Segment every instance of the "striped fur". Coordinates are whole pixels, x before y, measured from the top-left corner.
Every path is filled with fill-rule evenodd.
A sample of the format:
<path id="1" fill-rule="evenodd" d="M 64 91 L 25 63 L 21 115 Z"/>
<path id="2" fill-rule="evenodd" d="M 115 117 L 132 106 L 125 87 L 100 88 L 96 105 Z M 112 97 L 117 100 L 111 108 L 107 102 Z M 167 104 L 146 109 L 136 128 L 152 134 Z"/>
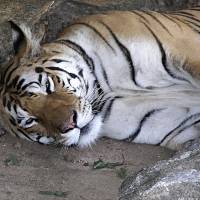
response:
<path id="1" fill-rule="evenodd" d="M 65 29 L 58 39 L 41 47 L 41 55 L 29 60 L 23 59 L 19 55 L 7 70 L 4 77 L 4 84 L 1 93 L 3 119 L 11 132 L 17 136 L 42 143 L 51 143 L 56 141 L 67 146 L 76 145 L 82 147 L 91 145 L 97 139 L 104 136 L 130 142 L 145 143 L 165 146 L 175 149 L 185 142 L 199 137 L 200 107 L 200 58 L 199 54 L 200 38 L 200 7 L 168 13 L 162 13 L 147 11 L 140 11 L 122 12 L 118 11 L 100 15 L 89 16 L 79 20 Z M 69 120 L 74 120 L 75 124 L 71 129 L 69 123 L 73 123 Z M 66 131 L 60 132 L 60 127 Z M 17 65 L 16 60 L 21 60 Z"/>

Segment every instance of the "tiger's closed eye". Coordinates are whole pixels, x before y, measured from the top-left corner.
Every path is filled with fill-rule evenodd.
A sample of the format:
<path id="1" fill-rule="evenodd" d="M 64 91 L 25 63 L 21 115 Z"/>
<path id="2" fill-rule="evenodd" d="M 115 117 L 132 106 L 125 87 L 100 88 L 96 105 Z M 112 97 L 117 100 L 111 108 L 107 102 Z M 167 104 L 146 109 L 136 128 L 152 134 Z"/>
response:
<path id="1" fill-rule="evenodd" d="M 25 95 L 29 97 L 37 97 L 37 94 L 36 94 L 32 92 L 26 92 L 26 94 Z"/>
<path id="2" fill-rule="evenodd" d="M 39 121 L 35 118 L 29 118 L 29 119 L 25 121 L 24 128 L 29 128 L 38 123 L 36 122 Z"/>
<path id="3" fill-rule="evenodd" d="M 26 125 L 30 125 L 34 120 L 35 119 L 31 118 L 26 121 Z"/>

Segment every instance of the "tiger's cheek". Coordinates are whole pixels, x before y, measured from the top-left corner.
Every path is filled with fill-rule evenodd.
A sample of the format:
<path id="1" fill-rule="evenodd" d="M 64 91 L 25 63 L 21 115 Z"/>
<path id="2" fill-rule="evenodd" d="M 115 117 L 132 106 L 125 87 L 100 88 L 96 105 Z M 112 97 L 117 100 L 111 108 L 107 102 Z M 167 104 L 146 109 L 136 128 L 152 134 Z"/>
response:
<path id="1" fill-rule="evenodd" d="M 48 135 L 47 131 L 45 127 L 38 123 L 38 124 L 31 126 L 33 127 L 27 128 L 25 131 L 28 133 L 26 134 L 31 134 L 35 133 L 40 135 L 43 136 L 47 136 Z"/>

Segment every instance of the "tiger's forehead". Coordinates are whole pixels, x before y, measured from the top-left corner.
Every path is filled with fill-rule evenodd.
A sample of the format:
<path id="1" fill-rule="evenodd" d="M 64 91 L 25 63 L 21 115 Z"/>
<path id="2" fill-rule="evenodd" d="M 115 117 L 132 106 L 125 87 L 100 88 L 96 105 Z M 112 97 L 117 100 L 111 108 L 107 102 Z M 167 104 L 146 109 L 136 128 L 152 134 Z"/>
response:
<path id="1" fill-rule="evenodd" d="M 48 57 L 46 56 L 41 56 L 39 57 L 34 57 L 30 59 L 24 58 L 25 59 L 21 59 L 19 66 L 19 68 L 23 68 L 24 71 L 24 67 L 25 68 L 35 67 L 39 65 L 43 65 L 48 59 Z"/>

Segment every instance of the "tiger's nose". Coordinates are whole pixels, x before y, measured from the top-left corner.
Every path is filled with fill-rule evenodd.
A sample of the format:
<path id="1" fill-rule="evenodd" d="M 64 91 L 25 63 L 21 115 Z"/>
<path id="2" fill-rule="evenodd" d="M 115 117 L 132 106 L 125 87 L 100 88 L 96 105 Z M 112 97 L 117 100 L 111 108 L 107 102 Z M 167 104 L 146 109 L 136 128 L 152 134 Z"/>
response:
<path id="1" fill-rule="evenodd" d="M 59 130 L 61 133 L 65 133 L 70 130 L 76 127 L 77 115 L 76 111 L 73 111 L 72 115 L 70 116 L 69 120 L 65 121 L 59 128 Z"/>

